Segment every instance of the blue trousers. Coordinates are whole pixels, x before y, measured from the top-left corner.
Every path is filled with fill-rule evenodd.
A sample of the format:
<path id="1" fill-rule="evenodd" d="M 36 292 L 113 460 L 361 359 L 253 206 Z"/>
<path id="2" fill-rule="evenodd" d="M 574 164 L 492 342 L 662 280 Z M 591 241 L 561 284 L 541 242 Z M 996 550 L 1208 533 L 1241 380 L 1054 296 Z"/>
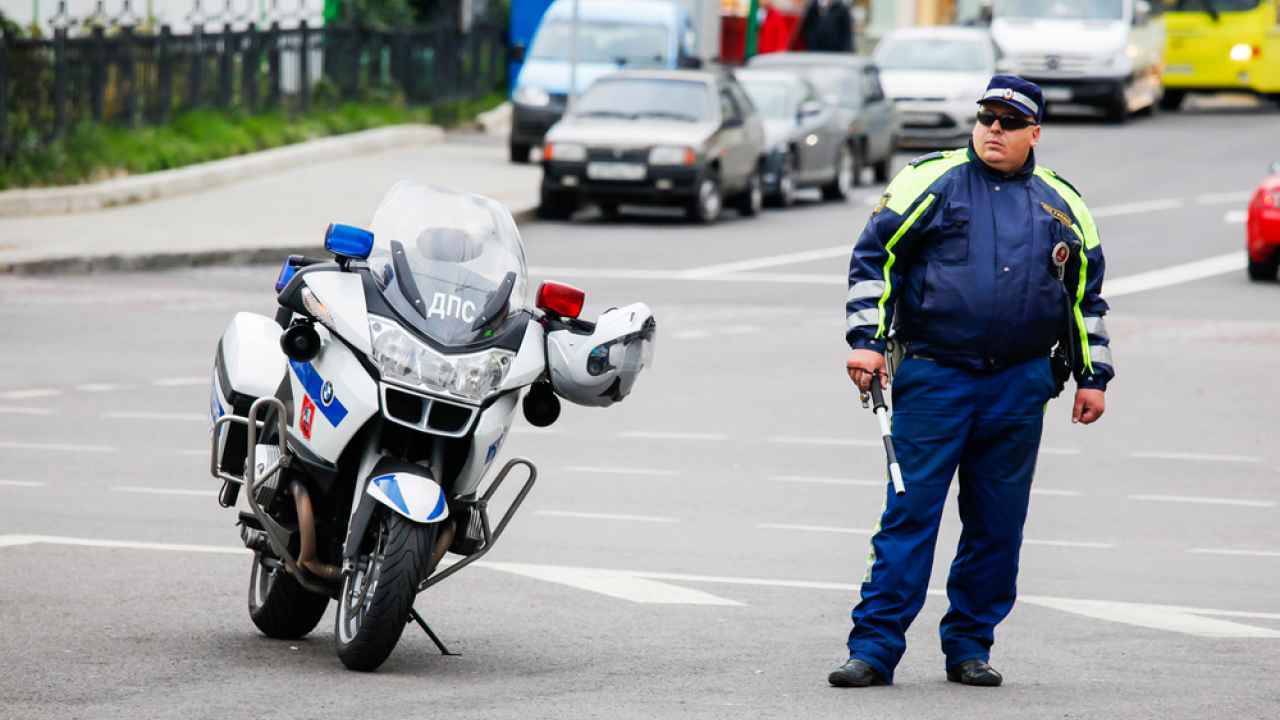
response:
<path id="1" fill-rule="evenodd" d="M 887 486 L 885 507 L 872 541 L 859 601 L 852 611 L 853 628 L 848 641 L 850 656 L 866 661 L 889 682 L 905 650 L 905 633 L 925 602 L 942 511 L 953 475 L 959 470 L 959 513 L 964 526 L 946 588 L 950 606 L 941 623 L 941 639 L 948 669 L 970 659 L 988 660 L 996 625 L 1008 615 L 1015 601 L 1018 561 L 1033 474 L 1042 431 L 1044 407 L 1055 389 L 1048 359 L 1039 359 L 990 373 L 975 373 L 919 358 L 906 358 L 893 382 L 893 436 L 908 493 L 899 497 Z"/>

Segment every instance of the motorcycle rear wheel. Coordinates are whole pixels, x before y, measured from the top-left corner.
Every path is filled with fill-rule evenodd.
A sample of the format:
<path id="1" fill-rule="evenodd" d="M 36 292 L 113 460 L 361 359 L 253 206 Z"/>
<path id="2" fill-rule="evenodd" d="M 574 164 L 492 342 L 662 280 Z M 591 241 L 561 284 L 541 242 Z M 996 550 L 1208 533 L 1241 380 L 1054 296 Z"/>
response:
<path id="1" fill-rule="evenodd" d="M 438 530 L 437 524 L 417 524 L 391 511 L 383 510 L 377 520 L 376 536 L 368 552 L 360 555 L 355 570 L 345 577 L 339 599 L 335 622 L 335 643 L 338 657 L 348 669 L 366 672 L 376 670 L 391 654 L 408 622 L 418 586 L 432 571 L 432 554 Z"/>
<path id="2" fill-rule="evenodd" d="M 261 552 L 254 552 L 248 595 L 248 607 L 251 620 L 265 636 L 276 639 L 298 639 L 310 633 L 319 623 L 327 608 L 329 597 L 312 593 L 304 588 L 282 567 L 271 568 L 264 565 Z"/>

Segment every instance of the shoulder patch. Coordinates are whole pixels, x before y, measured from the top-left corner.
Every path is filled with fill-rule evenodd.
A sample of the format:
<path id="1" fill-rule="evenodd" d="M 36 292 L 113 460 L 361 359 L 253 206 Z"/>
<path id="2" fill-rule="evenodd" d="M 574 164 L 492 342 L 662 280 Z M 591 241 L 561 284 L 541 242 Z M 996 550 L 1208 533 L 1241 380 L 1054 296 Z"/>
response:
<path id="1" fill-rule="evenodd" d="M 946 154 L 942 151 L 937 151 L 917 157 L 911 160 L 909 164 L 913 167 L 917 167 L 922 164 L 943 158 Z"/>
<path id="2" fill-rule="evenodd" d="M 1083 200 L 1082 195 L 1076 187 L 1066 179 L 1054 171 L 1048 168 L 1044 168 L 1045 172 L 1046 172 L 1063 184 Z"/>

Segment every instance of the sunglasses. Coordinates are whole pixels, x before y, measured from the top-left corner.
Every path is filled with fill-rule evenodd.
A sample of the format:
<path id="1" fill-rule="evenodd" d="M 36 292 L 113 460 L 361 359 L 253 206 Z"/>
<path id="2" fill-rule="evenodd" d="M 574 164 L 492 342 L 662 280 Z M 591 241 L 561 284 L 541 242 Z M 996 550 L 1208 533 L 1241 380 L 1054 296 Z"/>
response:
<path id="1" fill-rule="evenodd" d="M 999 114 L 993 111 L 987 110 L 979 110 L 976 116 L 977 121 L 984 126 L 991 127 L 998 119 L 1002 128 L 1007 131 L 1018 131 L 1037 124 L 1034 120 L 1030 120 L 1020 116 L 1009 114 Z"/>

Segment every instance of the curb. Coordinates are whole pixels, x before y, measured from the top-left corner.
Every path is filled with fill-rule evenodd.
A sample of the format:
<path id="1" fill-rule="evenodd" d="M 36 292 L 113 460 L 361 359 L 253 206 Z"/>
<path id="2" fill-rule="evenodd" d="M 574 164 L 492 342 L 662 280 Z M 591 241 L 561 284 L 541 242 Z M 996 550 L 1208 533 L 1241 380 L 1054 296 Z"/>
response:
<path id="1" fill-rule="evenodd" d="M 0 217 L 21 217 L 78 213 L 192 193 L 279 170 L 413 144 L 429 144 L 444 141 L 445 133 L 441 127 L 430 125 L 397 125 L 318 139 L 249 154 L 175 169 L 76 186 L 0 191 Z M 0 265 L 0 272 L 14 272 L 14 266 Z"/>

